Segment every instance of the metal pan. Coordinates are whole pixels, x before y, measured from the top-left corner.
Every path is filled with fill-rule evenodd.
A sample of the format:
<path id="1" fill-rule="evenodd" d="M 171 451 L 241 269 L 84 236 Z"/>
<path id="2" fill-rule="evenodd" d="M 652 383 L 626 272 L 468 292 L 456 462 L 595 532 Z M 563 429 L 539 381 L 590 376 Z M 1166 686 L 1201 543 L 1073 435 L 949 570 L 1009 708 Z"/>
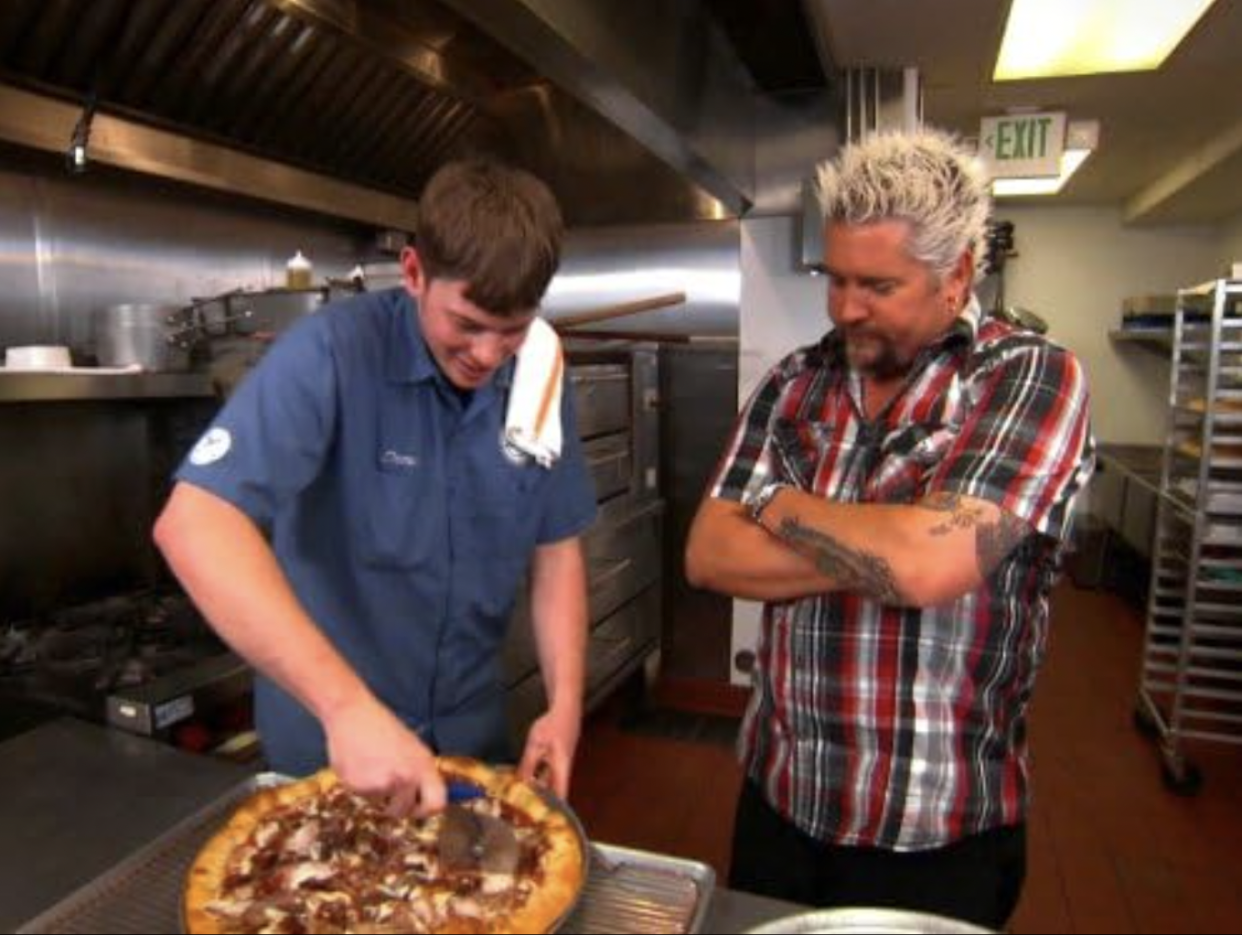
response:
<path id="1" fill-rule="evenodd" d="M 591 863 L 589 845 L 583 825 L 571 807 L 546 787 L 534 785 L 536 791 L 549 807 L 565 816 L 576 833 L 583 862 L 580 885 L 571 902 L 548 931 L 552 933 L 558 932 L 573 915 L 581 901 Z M 275 773 L 264 773 L 256 776 L 250 788 L 250 794 L 260 789 L 274 787 L 293 781 L 291 777 Z M 184 907 L 184 900 L 180 899 L 178 912 L 179 932 L 183 935 L 189 930 L 180 907 Z M 220 820 L 226 820 L 232 808 L 220 812 Z M 242 795 L 232 800 L 232 805 L 237 806 L 246 796 Z"/>

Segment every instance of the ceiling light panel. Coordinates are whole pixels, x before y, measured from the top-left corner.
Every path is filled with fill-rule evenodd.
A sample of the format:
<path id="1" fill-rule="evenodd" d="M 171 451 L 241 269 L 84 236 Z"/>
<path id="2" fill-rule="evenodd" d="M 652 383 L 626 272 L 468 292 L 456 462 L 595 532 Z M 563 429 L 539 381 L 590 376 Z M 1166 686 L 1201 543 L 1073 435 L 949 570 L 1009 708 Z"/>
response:
<path id="1" fill-rule="evenodd" d="M 1215 0 L 1013 0 L 993 79 L 1003 81 L 1115 72 L 1151 70 L 1159 67 Z"/>

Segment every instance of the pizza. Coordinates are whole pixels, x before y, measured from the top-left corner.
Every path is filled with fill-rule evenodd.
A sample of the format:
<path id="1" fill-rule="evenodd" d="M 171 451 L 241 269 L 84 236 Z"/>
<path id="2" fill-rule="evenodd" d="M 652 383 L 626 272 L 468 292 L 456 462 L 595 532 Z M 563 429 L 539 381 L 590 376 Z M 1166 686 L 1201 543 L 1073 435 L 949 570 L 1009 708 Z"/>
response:
<path id="1" fill-rule="evenodd" d="M 329 768 L 301 780 L 261 790 L 241 803 L 223 827 L 200 850 L 187 875 L 182 907 L 188 933 L 495 933 L 548 931 L 569 911 L 583 883 L 586 856 L 579 831 L 568 815 L 509 770 L 497 770 L 473 760 L 445 757 L 438 761 L 445 782 L 473 790 L 474 797 L 427 818 L 394 818 L 385 812 L 383 803 L 349 792 Z"/>

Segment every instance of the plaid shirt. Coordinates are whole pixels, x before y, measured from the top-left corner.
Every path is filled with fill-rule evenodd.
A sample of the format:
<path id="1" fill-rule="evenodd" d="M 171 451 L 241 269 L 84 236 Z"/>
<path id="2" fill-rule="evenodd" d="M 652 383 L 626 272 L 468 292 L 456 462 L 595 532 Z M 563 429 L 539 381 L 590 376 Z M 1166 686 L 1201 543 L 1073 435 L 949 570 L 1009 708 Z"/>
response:
<path id="1" fill-rule="evenodd" d="M 872 423 L 863 416 L 860 378 L 849 370 L 840 337 L 831 331 L 820 343 L 794 352 L 770 371 L 744 409 L 713 485 L 711 495 L 736 501 L 775 479 L 839 503 L 913 503 L 933 493 L 946 491 L 989 501 L 1027 522 L 1039 535 L 1028 536 L 981 587 L 949 604 L 923 609 L 887 606 L 860 593 L 836 592 L 765 605 L 751 697 L 740 738 L 740 757 L 773 806 L 807 834 L 833 843 L 913 850 L 943 846 L 964 836 L 1024 820 L 1029 798 L 1025 714 L 1046 639 L 1049 593 L 1057 575 L 1074 496 L 1090 476 L 1093 460 L 1084 374 L 1074 356 L 1043 338 L 981 315 L 974 300 L 947 333 L 922 352 L 897 399 Z"/>

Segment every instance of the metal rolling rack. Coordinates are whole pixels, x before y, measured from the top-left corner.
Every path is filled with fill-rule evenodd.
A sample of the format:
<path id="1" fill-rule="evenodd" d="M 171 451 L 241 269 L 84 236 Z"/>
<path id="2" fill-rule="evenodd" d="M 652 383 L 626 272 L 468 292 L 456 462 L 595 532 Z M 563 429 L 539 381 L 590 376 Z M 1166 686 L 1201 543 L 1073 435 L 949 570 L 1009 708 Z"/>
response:
<path id="1" fill-rule="evenodd" d="M 1242 280 L 1220 280 L 1179 292 L 1174 328 L 1168 433 L 1164 450 L 1139 693 L 1134 719 L 1139 729 L 1159 741 L 1165 785 L 1179 794 L 1193 795 L 1200 789 L 1202 774 L 1181 749 L 1186 738 L 1242 744 Z"/>

